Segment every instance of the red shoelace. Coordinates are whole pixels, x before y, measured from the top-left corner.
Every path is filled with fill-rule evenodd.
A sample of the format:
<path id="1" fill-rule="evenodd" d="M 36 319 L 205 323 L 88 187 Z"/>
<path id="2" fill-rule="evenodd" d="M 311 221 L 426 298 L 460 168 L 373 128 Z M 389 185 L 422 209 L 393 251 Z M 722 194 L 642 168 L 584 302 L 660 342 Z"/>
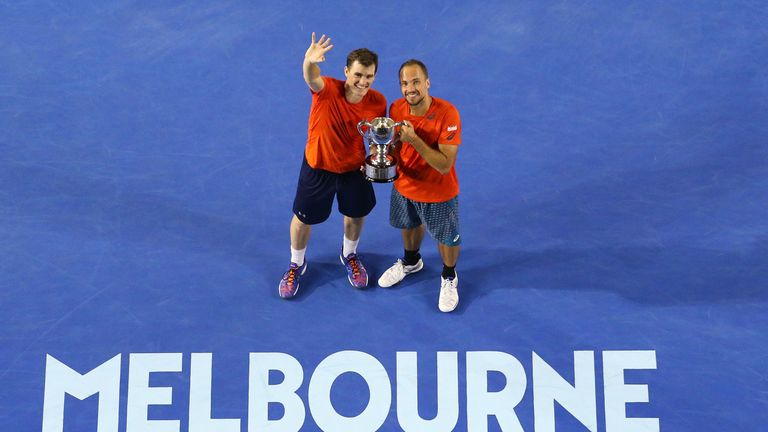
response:
<path id="1" fill-rule="evenodd" d="M 354 277 L 360 274 L 356 257 L 353 257 L 348 259 L 349 264 L 352 269 Z"/>
<path id="2" fill-rule="evenodd" d="M 287 280 L 287 284 L 292 285 L 293 285 L 298 269 L 299 268 L 290 268 L 288 272 Z"/>

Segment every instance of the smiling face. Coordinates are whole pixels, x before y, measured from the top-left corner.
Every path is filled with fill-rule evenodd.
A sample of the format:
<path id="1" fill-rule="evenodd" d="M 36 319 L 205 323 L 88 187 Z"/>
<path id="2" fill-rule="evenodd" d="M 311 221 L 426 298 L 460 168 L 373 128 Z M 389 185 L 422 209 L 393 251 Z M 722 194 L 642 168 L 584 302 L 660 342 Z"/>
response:
<path id="1" fill-rule="evenodd" d="M 430 82 L 425 73 L 419 65 L 414 64 L 405 66 L 401 69 L 400 78 L 401 91 L 404 97 L 413 110 L 429 104 L 429 94 Z"/>
<path id="2" fill-rule="evenodd" d="M 376 65 L 365 66 L 355 60 L 350 67 L 345 66 L 344 73 L 346 78 L 345 85 L 345 92 L 348 101 L 352 103 L 359 102 L 367 93 L 375 78 L 376 70 Z"/>

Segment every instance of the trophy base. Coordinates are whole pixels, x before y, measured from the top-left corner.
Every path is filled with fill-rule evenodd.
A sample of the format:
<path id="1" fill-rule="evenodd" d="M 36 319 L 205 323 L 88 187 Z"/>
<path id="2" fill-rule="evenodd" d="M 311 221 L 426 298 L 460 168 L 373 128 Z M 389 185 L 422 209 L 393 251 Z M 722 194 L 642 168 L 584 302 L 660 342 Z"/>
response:
<path id="1" fill-rule="evenodd" d="M 371 182 L 380 183 L 389 183 L 395 181 L 398 177 L 396 169 L 396 165 L 383 166 L 373 165 L 366 161 L 364 175 L 365 179 Z"/>
<path id="2" fill-rule="evenodd" d="M 387 178 L 373 178 L 366 175 L 365 179 L 371 182 L 378 183 L 391 183 L 395 181 L 398 177 L 396 174 L 395 177 Z"/>

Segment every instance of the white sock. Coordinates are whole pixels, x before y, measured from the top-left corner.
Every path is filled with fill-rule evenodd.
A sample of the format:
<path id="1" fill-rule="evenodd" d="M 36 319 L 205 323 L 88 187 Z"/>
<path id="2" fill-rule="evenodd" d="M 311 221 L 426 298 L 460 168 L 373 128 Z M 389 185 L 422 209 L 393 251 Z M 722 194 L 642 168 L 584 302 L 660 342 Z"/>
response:
<path id="1" fill-rule="evenodd" d="M 349 254 L 354 253 L 356 253 L 356 249 L 359 242 L 359 240 L 353 240 L 355 241 L 347 239 L 345 235 L 343 241 L 343 246 L 342 255 L 346 258 Z"/>
<path id="2" fill-rule="evenodd" d="M 298 250 L 291 247 L 291 262 L 295 263 L 299 266 L 302 266 L 304 264 L 305 254 L 306 248 Z"/>

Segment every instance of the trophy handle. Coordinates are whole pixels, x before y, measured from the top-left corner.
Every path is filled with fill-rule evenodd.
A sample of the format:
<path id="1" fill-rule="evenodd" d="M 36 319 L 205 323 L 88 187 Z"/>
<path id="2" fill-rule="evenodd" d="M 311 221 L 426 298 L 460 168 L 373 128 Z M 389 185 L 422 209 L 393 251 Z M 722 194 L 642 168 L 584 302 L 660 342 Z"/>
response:
<path id="1" fill-rule="evenodd" d="M 399 132 L 394 138 L 391 144 L 390 142 L 390 145 L 394 148 L 399 141 L 400 143 Z M 398 127 L 405 125 L 405 121 L 400 121 L 402 122 L 396 122 L 393 126 L 393 128 Z"/>
<path id="2" fill-rule="evenodd" d="M 371 124 L 368 122 L 364 120 L 361 120 L 357 125 L 357 129 L 360 134 L 360 135 L 365 136 L 365 134 L 362 129 L 363 124 L 369 128 L 371 127 Z"/>

